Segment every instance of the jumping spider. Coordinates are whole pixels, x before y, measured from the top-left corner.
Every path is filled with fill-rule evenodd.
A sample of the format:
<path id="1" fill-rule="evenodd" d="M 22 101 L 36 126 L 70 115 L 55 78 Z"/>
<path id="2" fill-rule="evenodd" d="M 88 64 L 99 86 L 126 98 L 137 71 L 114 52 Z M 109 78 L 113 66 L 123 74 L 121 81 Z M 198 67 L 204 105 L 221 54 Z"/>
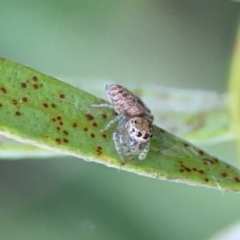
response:
<path id="1" fill-rule="evenodd" d="M 154 118 L 151 113 L 151 112 L 141 100 L 141 99 L 125 88 L 119 85 L 106 85 L 105 87 L 110 103 L 96 104 L 91 106 L 98 107 L 104 107 L 113 108 L 118 115 L 107 124 L 101 131 L 102 132 L 108 129 L 114 123 L 118 121 L 118 125 L 116 129 L 113 134 L 113 138 L 115 145 L 117 151 L 120 157 L 122 164 L 124 164 L 124 157 L 128 157 L 132 160 L 133 155 L 137 155 L 139 160 L 143 160 L 146 156 L 149 150 L 150 144 L 150 140 L 153 135 L 153 129 L 152 125 Z M 156 135 L 161 143 L 162 139 L 158 133 L 154 135 Z"/>

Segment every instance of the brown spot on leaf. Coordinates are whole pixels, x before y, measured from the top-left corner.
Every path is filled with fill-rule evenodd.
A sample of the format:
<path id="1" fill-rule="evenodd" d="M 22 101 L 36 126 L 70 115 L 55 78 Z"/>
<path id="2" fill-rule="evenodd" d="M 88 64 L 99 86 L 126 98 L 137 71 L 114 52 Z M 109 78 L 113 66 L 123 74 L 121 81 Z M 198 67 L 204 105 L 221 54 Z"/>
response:
<path id="1" fill-rule="evenodd" d="M 95 136 L 95 134 L 91 133 L 90 135 L 93 139 Z"/>
<path id="2" fill-rule="evenodd" d="M 102 134 L 102 137 L 105 138 L 108 136 L 106 134 Z"/>
<path id="3" fill-rule="evenodd" d="M 46 103 L 44 103 L 42 104 L 44 108 L 48 108 L 48 104 Z"/>
<path id="4" fill-rule="evenodd" d="M 15 99 L 12 100 L 13 105 L 17 105 L 17 100 Z"/>
<path id="5" fill-rule="evenodd" d="M 197 169 L 196 168 L 192 168 L 193 171 L 197 171 Z"/>
<path id="6" fill-rule="evenodd" d="M 63 140 L 64 143 L 68 143 L 69 142 L 68 139 L 63 139 Z"/>
<path id="7" fill-rule="evenodd" d="M 200 174 L 204 174 L 204 171 L 203 170 L 199 170 L 198 171 Z"/>
<path id="8" fill-rule="evenodd" d="M 108 116 L 104 113 L 103 112 L 102 116 L 105 120 L 107 117 Z"/>
<path id="9" fill-rule="evenodd" d="M 55 128 L 59 131 L 60 129 L 60 127 Z"/>
<path id="10" fill-rule="evenodd" d="M 33 76 L 32 79 L 34 82 L 37 82 L 38 80 L 37 76 Z"/>
<path id="11" fill-rule="evenodd" d="M 185 169 L 187 172 L 191 172 L 191 169 L 187 167 L 185 167 Z"/>
<path id="12" fill-rule="evenodd" d="M 53 103 L 51 104 L 52 108 L 55 108 L 57 106 Z"/>
<path id="13" fill-rule="evenodd" d="M 95 127 L 97 127 L 97 123 L 95 122 L 93 122 L 92 126 Z"/>
<path id="14" fill-rule="evenodd" d="M 88 131 L 88 128 L 86 127 L 85 126 L 83 130 L 86 132 Z"/>
<path id="15" fill-rule="evenodd" d="M 77 123 L 73 123 L 72 125 L 74 129 L 75 128 L 77 127 Z"/>
<path id="16" fill-rule="evenodd" d="M 68 133 L 65 129 L 63 132 L 64 135 L 68 135 Z"/>
<path id="17" fill-rule="evenodd" d="M 33 84 L 33 88 L 36 89 L 38 89 L 38 84 L 34 83 L 36 84 Z"/>
<path id="18" fill-rule="evenodd" d="M 27 102 L 28 100 L 28 98 L 27 97 L 23 97 L 22 100 L 22 102 Z"/>
<path id="19" fill-rule="evenodd" d="M 17 116 L 21 116 L 21 113 L 18 111 L 16 111 L 15 114 Z"/>
<path id="20" fill-rule="evenodd" d="M 0 105 L 1 108 L 3 106 L 1 102 Z"/>
<path id="21" fill-rule="evenodd" d="M 182 144 L 185 146 L 183 147 L 189 147 L 189 144 L 187 143 Z"/>
<path id="22" fill-rule="evenodd" d="M 102 153 L 102 147 L 98 146 L 97 147 L 96 151 L 98 155 L 101 155 Z"/>
<path id="23" fill-rule="evenodd" d="M 239 183 L 240 183 L 240 178 L 238 177 L 234 177 L 234 180 Z"/>
<path id="24" fill-rule="evenodd" d="M 54 140 L 59 144 L 61 144 L 61 139 L 57 138 Z"/>
<path id="25" fill-rule="evenodd" d="M 3 87 L 2 88 L 1 86 L 0 91 L 5 94 L 7 93 L 7 90 Z"/>
<path id="26" fill-rule="evenodd" d="M 56 119 L 54 118 L 51 119 L 53 120 L 51 121 L 56 122 Z"/>
<path id="27" fill-rule="evenodd" d="M 23 82 L 21 84 L 21 88 L 26 88 L 27 86 L 27 84 Z"/>
<path id="28" fill-rule="evenodd" d="M 88 118 L 86 119 L 90 121 L 94 119 L 94 117 L 90 114 L 85 114 L 85 117 Z"/>
<path id="29" fill-rule="evenodd" d="M 224 178 L 227 177 L 227 173 L 224 172 L 220 175 Z"/>
<path id="30" fill-rule="evenodd" d="M 65 99 L 65 94 L 60 94 L 59 97 L 63 99 Z"/>
<path id="31" fill-rule="evenodd" d="M 204 179 L 205 182 L 209 182 L 209 179 L 207 178 Z"/>
<path id="32" fill-rule="evenodd" d="M 62 120 L 61 122 L 60 120 L 59 125 L 61 125 L 62 127 L 63 123 Z"/>

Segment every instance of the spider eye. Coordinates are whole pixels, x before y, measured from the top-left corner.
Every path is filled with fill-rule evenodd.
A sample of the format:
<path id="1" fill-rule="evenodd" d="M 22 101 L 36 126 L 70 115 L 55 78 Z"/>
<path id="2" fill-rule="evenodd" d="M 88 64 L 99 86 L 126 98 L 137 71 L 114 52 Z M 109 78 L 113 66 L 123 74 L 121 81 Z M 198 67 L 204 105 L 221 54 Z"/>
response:
<path id="1" fill-rule="evenodd" d="M 132 132 L 135 132 L 135 130 L 136 129 L 132 128 Z"/>
<path id="2" fill-rule="evenodd" d="M 137 134 L 137 137 L 141 137 L 142 135 L 141 131 L 140 133 L 139 131 Z"/>
<path id="3" fill-rule="evenodd" d="M 149 134 L 145 134 L 143 138 L 146 139 L 148 139 L 150 135 Z"/>
<path id="4" fill-rule="evenodd" d="M 134 122 L 136 125 L 138 123 L 136 119 Z"/>

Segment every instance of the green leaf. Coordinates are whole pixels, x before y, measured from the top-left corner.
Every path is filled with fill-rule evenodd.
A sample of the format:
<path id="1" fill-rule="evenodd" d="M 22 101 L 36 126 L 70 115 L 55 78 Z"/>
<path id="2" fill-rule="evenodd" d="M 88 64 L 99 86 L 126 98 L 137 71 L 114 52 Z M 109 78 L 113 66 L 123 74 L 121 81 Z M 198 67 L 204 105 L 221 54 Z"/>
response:
<path id="1" fill-rule="evenodd" d="M 6 136 L 14 138 L 23 142 L 32 144 L 81 158 L 88 161 L 92 161 L 104 164 L 108 166 L 155 178 L 164 179 L 196 185 L 219 188 L 223 190 L 240 191 L 240 174 L 239 170 L 208 155 L 194 146 L 159 128 L 159 130 L 163 138 L 163 143 L 160 149 L 156 140 L 152 140 L 150 150 L 147 157 L 144 161 L 126 161 L 125 165 L 121 166 L 118 155 L 115 149 L 112 139 L 112 132 L 115 126 L 103 133 L 98 133 L 107 122 L 115 116 L 114 111 L 107 109 L 98 109 L 91 107 L 92 104 L 104 101 L 86 92 L 32 69 L 4 59 L 0 59 L 0 132 Z"/>
<path id="2" fill-rule="evenodd" d="M 197 142 L 199 144 L 213 144 L 229 140 L 233 138 L 233 134 L 231 126 L 231 120 L 228 107 L 226 94 L 221 94 L 216 92 L 193 90 L 167 88 L 149 84 L 143 85 L 141 89 L 136 84 L 132 83 L 129 88 L 136 94 L 141 97 L 154 114 L 154 119 L 155 123 L 168 131 L 193 143 Z M 0 158 L 6 158 L 17 159 L 33 157 L 36 158 L 52 157 L 58 154 L 32 145 L 23 144 L 19 142 L 2 137 L 0 137 L 0 143 L 1 147 Z M 105 82 L 97 81 L 94 85 L 90 82 L 86 81 L 77 81 L 76 83 L 85 89 L 89 89 L 92 94 L 99 95 L 106 98 L 106 94 L 105 91 L 99 92 Z"/>

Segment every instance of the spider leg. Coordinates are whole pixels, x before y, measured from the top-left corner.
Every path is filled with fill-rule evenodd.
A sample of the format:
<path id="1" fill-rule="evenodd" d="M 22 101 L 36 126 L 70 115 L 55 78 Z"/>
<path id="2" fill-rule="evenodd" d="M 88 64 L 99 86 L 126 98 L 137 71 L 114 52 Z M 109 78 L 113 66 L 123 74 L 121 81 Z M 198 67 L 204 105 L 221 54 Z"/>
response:
<path id="1" fill-rule="evenodd" d="M 111 104 L 109 103 L 101 103 L 97 104 L 92 104 L 91 107 L 102 108 L 104 107 L 109 108 L 113 108 L 115 107 Z"/>
<path id="2" fill-rule="evenodd" d="M 121 162 L 124 165 L 125 164 L 123 151 L 123 147 L 122 143 L 121 134 L 117 131 L 119 130 L 115 130 L 113 133 L 113 139 L 115 146 L 116 149 L 120 158 Z"/>
<path id="3" fill-rule="evenodd" d="M 152 123 L 154 119 L 153 115 L 151 115 L 151 112 L 147 112 L 146 114 L 145 112 L 144 118 L 150 123 Z"/>
<path id="4" fill-rule="evenodd" d="M 125 112 L 121 112 L 121 113 L 109 121 L 99 132 L 101 133 L 105 131 L 111 127 L 115 122 L 119 122 L 118 125 L 118 130 L 122 132 L 124 128 L 126 123 L 126 119 Z"/>
<path id="5" fill-rule="evenodd" d="M 108 103 L 101 103 L 97 104 L 92 104 L 91 107 L 101 108 L 105 107 L 108 108 L 114 108 L 114 106 L 112 104 Z M 101 133 L 111 127 L 111 125 L 117 121 L 118 121 L 118 116 L 116 117 L 109 122 L 105 127 L 104 125 L 104 128 L 99 131 Z"/>
<path id="6" fill-rule="evenodd" d="M 101 133 L 105 131 L 111 127 L 115 122 L 119 121 L 120 117 L 120 115 L 119 115 L 115 117 L 108 122 L 99 132 Z"/>
<path id="7" fill-rule="evenodd" d="M 145 159 L 146 156 L 149 150 L 150 146 L 150 141 L 146 142 L 146 143 L 143 148 L 139 151 L 138 155 L 138 159 L 141 160 Z"/>
<path id="8" fill-rule="evenodd" d="M 123 111 L 117 116 L 119 116 L 119 120 L 117 128 L 122 134 L 124 133 L 127 121 L 128 121 L 126 114 L 126 113 L 127 112 Z"/>

